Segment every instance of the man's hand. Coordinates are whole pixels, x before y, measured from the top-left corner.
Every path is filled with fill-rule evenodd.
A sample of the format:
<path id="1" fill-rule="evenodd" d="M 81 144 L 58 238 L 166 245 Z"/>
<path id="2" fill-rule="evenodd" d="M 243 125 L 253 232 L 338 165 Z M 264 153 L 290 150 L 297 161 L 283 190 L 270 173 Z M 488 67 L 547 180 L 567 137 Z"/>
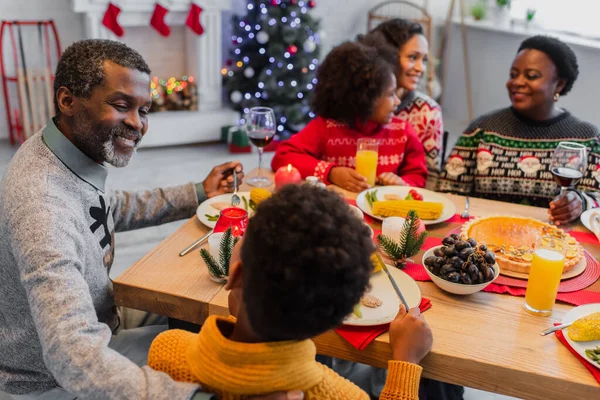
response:
<path id="1" fill-rule="evenodd" d="M 395 319 L 391 322 L 389 331 L 390 343 L 394 360 L 410 362 L 418 365 L 422 359 L 428 354 L 431 349 L 433 341 L 432 331 L 431 330 L 418 308 L 413 308 L 407 313 L 403 305 L 400 305 L 400 309 Z"/>
<path id="2" fill-rule="evenodd" d="M 550 220 L 552 221 L 557 225 L 565 225 L 573 221 L 579 217 L 583 211 L 583 203 L 581 197 L 576 193 L 572 191 L 568 191 L 563 195 L 559 195 L 550 202 L 550 210 L 549 208 Z"/>
<path id="3" fill-rule="evenodd" d="M 264 396 L 251 397 L 249 400 L 304 400 L 304 393 L 300 391 L 293 391 L 291 392 L 280 392 Z"/>
<path id="4" fill-rule="evenodd" d="M 390 172 L 386 172 L 381 174 L 377 177 L 377 183 L 383 186 L 394 185 L 402 186 L 406 186 L 406 182 L 400 177 L 394 173 Z"/>
<path id="5" fill-rule="evenodd" d="M 353 169 L 345 167 L 333 167 L 329 173 L 329 181 L 334 184 L 346 190 L 353 192 L 360 192 L 371 187 L 367 183 L 366 178 L 359 174 Z"/>
<path id="6" fill-rule="evenodd" d="M 238 161 L 234 161 L 215 166 L 205 180 L 202 182 L 207 198 L 210 198 L 221 194 L 233 192 L 234 189 L 233 184 L 233 177 L 234 169 L 237 176 L 238 187 L 240 185 L 244 176 L 242 164 Z"/>

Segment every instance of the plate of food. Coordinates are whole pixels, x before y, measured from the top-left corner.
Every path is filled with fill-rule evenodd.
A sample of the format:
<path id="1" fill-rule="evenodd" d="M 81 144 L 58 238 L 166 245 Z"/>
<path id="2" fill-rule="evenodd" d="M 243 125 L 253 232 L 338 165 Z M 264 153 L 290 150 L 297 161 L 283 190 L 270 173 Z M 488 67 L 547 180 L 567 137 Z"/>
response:
<path id="1" fill-rule="evenodd" d="M 569 311 L 563 318 L 562 324 L 571 324 L 564 333 L 564 337 L 574 350 L 582 357 L 588 361 L 597 368 L 600 369 L 600 303 L 596 303 L 579 306 Z"/>
<path id="2" fill-rule="evenodd" d="M 348 316 L 344 322 L 345 325 L 360 326 L 374 326 L 389 323 L 394 319 L 398 312 L 400 304 L 400 301 L 389 279 L 384 271 L 378 271 L 373 274 L 370 280 L 370 287 L 352 313 Z M 405 298 L 410 308 L 419 306 L 422 297 L 420 289 L 416 282 L 408 275 L 400 270 L 390 265 L 386 264 L 390 273 L 393 277 Z"/>
<path id="3" fill-rule="evenodd" d="M 397 216 L 405 218 L 409 210 L 414 209 L 426 226 L 443 222 L 453 217 L 456 212 L 456 208 L 453 202 L 442 194 L 420 188 L 416 188 L 404 186 L 383 186 L 366 190 L 358 194 L 356 201 L 357 206 L 365 213 L 376 219 L 381 220 L 387 217 L 393 216 Z"/>
<path id="4" fill-rule="evenodd" d="M 196 212 L 197 218 L 205 225 L 210 228 L 214 228 L 218 219 L 222 209 L 232 207 L 231 204 L 232 193 L 228 193 L 222 195 L 216 196 L 206 200 L 199 205 Z M 238 207 L 247 210 L 249 216 L 252 216 L 255 205 L 250 196 L 250 192 L 238 192 L 241 201 Z"/>
<path id="5" fill-rule="evenodd" d="M 584 212 L 580 215 L 580 220 L 585 227 L 593 233 L 595 232 L 592 228 L 592 218 L 596 217 L 600 218 L 600 210 L 598 209 L 591 209 Z"/>
<path id="6" fill-rule="evenodd" d="M 528 279 L 535 245 L 539 240 L 551 242 L 557 240 L 566 242 L 568 245 L 562 279 L 568 279 L 579 275 L 584 272 L 587 265 L 584 255 L 584 250 L 577 240 L 563 230 L 553 225 L 529 217 L 503 216 L 499 215 L 480 218 L 471 221 L 463 225 L 461 232 L 462 236 L 475 239 L 479 243 L 485 243 L 489 250 L 494 252 L 502 275 L 523 279 Z"/>

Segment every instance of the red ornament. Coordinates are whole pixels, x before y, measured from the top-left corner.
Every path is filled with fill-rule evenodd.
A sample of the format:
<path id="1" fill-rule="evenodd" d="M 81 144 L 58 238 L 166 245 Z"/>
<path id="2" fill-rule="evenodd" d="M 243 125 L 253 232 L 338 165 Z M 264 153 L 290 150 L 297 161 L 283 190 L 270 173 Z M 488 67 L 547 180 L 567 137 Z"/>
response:
<path id="1" fill-rule="evenodd" d="M 298 49 L 297 46 L 293 45 L 289 45 L 291 46 L 288 46 L 287 51 L 291 54 L 293 55 L 297 53 Z"/>
<path id="2" fill-rule="evenodd" d="M 226 61 L 226 65 L 228 66 L 232 66 L 233 65 L 233 61 L 231 59 L 227 59 Z"/>
<path id="3" fill-rule="evenodd" d="M 290 0 L 290 4 L 292 5 L 296 5 L 297 4 L 297 0 Z"/>
<path id="4" fill-rule="evenodd" d="M 308 7 L 310 8 L 314 8 L 316 6 L 316 2 L 314 0 L 310 0 L 308 3 Z"/>
<path id="5" fill-rule="evenodd" d="M 278 1 L 279 0 L 271 0 L 270 4 L 273 6 L 277 6 L 279 4 Z"/>

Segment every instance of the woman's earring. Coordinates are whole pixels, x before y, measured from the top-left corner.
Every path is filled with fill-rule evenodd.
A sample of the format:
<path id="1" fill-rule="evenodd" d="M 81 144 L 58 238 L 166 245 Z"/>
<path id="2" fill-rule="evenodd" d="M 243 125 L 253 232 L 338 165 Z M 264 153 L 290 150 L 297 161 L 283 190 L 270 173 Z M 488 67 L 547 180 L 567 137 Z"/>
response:
<path id="1" fill-rule="evenodd" d="M 556 93 L 555 94 L 553 98 L 553 99 L 556 103 L 558 101 L 560 96 L 558 92 Z"/>

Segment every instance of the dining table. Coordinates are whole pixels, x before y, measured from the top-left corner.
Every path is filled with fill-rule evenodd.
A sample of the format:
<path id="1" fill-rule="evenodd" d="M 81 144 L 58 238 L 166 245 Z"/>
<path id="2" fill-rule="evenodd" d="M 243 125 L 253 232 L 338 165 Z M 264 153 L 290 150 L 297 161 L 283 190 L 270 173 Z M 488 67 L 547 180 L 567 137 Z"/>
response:
<path id="1" fill-rule="evenodd" d="M 418 282 L 422 295 L 431 301 L 432 307 L 423 314 L 433 333 L 434 340 L 432 350 L 422 361 L 423 377 L 491 392 L 527 399 L 600 399 L 600 385 L 585 368 L 554 335 L 541 336 L 540 332 L 558 323 L 573 306 L 557 302 L 550 317 L 540 317 L 529 314 L 523 309 L 524 297 L 484 292 L 464 296 L 454 295 L 443 291 L 431 282 Z M 113 281 L 116 305 L 155 313 L 200 326 L 209 315 L 228 316 L 228 293 L 222 284 L 211 280 L 199 252 L 205 244 L 183 257 L 178 255 L 184 248 L 210 230 L 194 216 Z M 313 338 L 319 354 L 384 368 L 392 357 L 388 333 L 381 334 L 363 350 L 358 350 L 332 330 Z M 534 218 L 548 222 L 548 209 L 506 203 L 471 197 L 469 211 L 472 216 L 510 215 Z M 460 226 L 456 221 L 427 226 L 427 231 L 431 237 L 443 238 Z M 465 204 L 465 196 L 445 194 L 456 206 L 457 214 L 461 213 Z M 597 260 L 600 255 L 600 243 L 583 243 L 584 248 Z M 356 199 L 357 195 L 334 186 L 328 186 L 350 200 Z M 586 231 L 585 227 L 577 221 L 571 228 L 575 231 Z M 381 229 L 381 223 L 373 219 L 371 226 L 375 229 Z M 600 281 L 592 284 L 600 291 Z M 240 191 L 252 189 L 243 184 Z M 413 258 L 420 262 L 422 253 Z"/>

